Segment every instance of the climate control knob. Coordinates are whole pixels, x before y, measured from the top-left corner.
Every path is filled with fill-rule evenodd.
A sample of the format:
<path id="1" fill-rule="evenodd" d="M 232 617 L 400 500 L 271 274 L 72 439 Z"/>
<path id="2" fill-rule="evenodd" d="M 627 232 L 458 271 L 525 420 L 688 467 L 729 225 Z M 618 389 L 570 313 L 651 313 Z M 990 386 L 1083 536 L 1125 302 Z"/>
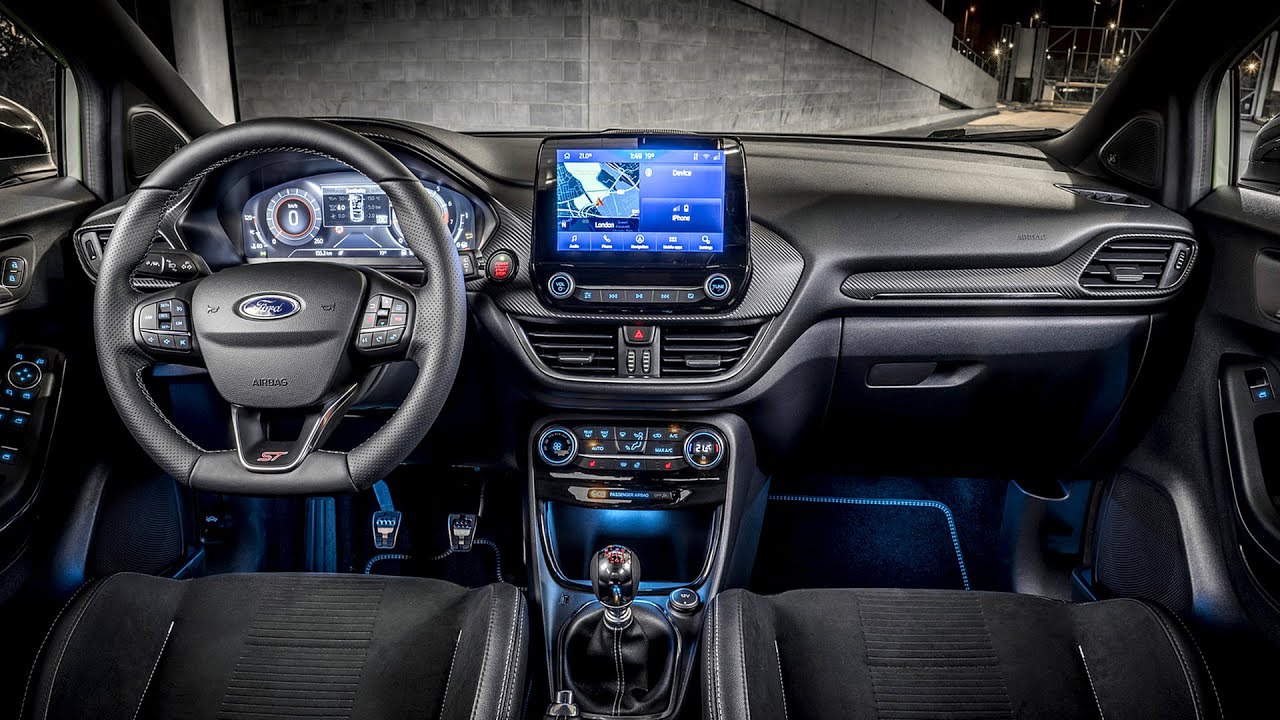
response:
<path id="1" fill-rule="evenodd" d="M 544 431 L 539 437 L 537 444 L 537 451 L 541 459 L 546 463 L 554 467 L 564 466 L 573 460 L 576 454 L 577 444 L 575 436 L 568 429 L 558 426 L 554 426 Z"/>
<path id="2" fill-rule="evenodd" d="M 693 469 L 708 470 L 717 466 L 723 458 L 725 453 L 725 444 L 723 438 L 716 432 L 706 428 L 702 428 L 691 433 L 685 441 L 684 456 L 686 461 Z"/>

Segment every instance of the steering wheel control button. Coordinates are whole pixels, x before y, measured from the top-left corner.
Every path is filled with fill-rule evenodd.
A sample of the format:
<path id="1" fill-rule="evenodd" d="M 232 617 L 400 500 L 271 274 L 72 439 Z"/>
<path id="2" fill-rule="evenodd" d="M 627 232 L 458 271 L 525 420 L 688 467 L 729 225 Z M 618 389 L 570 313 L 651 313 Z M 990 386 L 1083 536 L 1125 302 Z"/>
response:
<path id="1" fill-rule="evenodd" d="M 549 277 L 547 285 L 548 291 L 553 298 L 558 299 L 565 299 L 569 297 L 573 294 L 575 287 L 575 283 L 572 277 L 568 273 L 558 272 Z"/>
<path id="2" fill-rule="evenodd" d="M 679 588 L 670 593 L 668 600 L 668 608 L 673 612 L 684 615 L 689 615 L 697 612 L 702 606 L 702 602 L 700 597 L 697 592 L 689 588 Z"/>
<path id="3" fill-rule="evenodd" d="M 716 433 L 708 429 L 700 429 L 690 434 L 685 443 L 684 458 L 693 468 L 701 470 L 708 470 L 717 466 L 724 457 L 725 447 L 723 439 Z"/>
<path id="4" fill-rule="evenodd" d="M 564 466 L 572 461 L 576 453 L 577 447 L 577 442 L 573 434 L 565 428 L 556 426 L 548 429 L 543 432 L 538 441 L 537 448 L 540 458 L 546 463 L 554 467 Z"/>
<path id="5" fill-rule="evenodd" d="M 486 264 L 486 273 L 489 280 L 496 283 L 506 283 L 515 277 L 518 269 L 518 262 L 513 254 L 505 250 L 499 250 L 488 257 Z"/>
<path id="6" fill-rule="evenodd" d="M 150 304 L 143 307 L 139 316 L 139 328 L 145 330 L 154 330 L 158 328 L 157 304 Z"/>
<path id="7" fill-rule="evenodd" d="M 192 348 L 191 320 L 187 301 L 175 298 L 169 298 L 141 306 L 137 315 L 140 343 L 149 348 L 184 353 L 189 352 Z"/>
<path id="8" fill-rule="evenodd" d="M 723 274 L 719 273 L 714 273 L 707 278 L 704 284 L 704 289 L 708 298 L 718 301 L 728 297 L 732 288 L 732 284 L 729 278 Z"/>
<path id="9" fill-rule="evenodd" d="M 360 331 L 353 342 L 358 350 L 375 350 L 397 346 L 406 335 L 409 322 L 409 306 L 407 300 L 386 294 L 374 294 L 369 299 L 361 316 Z"/>
<path id="10" fill-rule="evenodd" d="M 28 390 L 38 386 L 43 374 L 39 366 L 32 362 L 23 360 L 15 363 L 8 369 L 6 378 L 10 385 L 19 390 Z"/>

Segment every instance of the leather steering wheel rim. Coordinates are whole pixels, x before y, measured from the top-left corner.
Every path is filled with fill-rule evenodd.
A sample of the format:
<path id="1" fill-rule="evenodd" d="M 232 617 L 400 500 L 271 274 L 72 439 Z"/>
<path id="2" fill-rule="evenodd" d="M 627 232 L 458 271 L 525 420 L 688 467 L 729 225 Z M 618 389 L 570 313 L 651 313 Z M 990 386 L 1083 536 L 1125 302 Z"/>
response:
<path id="1" fill-rule="evenodd" d="M 94 332 L 101 370 L 108 393 L 128 430 L 162 470 L 195 489 L 214 492 L 275 495 L 329 493 L 366 489 L 394 469 L 420 443 L 444 406 L 460 364 L 466 329 L 466 298 L 462 270 L 452 238 L 422 183 L 394 156 L 368 139 L 336 125 L 317 120 L 276 118 L 238 122 L 205 135 L 170 156 L 135 192 L 120 215 L 104 251 L 94 295 Z M 134 289 L 131 276 L 150 248 L 161 221 L 190 188 L 213 171 L 243 157 L 279 152 L 303 153 L 343 163 L 378 185 L 392 203 L 406 244 L 424 267 L 424 283 L 416 287 L 383 277 L 414 298 L 412 332 L 405 355 L 419 370 L 404 400 L 380 429 L 348 453 L 317 450 L 289 472 L 269 474 L 250 471 L 238 461 L 236 450 L 206 450 L 181 432 L 156 404 L 143 381 L 143 374 L 156 360 L 136 343 L 133 324 L 135 307 L 150 295 Z M 198 335 L 199 317 L 192 320 Z"/>

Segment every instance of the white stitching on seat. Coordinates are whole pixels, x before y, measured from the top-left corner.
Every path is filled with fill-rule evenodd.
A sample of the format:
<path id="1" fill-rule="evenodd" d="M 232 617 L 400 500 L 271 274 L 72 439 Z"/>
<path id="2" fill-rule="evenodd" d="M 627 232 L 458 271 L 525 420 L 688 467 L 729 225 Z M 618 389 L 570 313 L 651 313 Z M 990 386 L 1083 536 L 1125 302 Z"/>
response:
<path id="1" fill-rule="evenodd" d="M 522 617 L 520 610 L 521 595 L 517 591 L 513 611 L 513 621 L 504 664 L 502 685 L 500 691 L 496 711 L 501 713 L 507 706 L 508 691 L 514 695 L 514 680 L 511 676 L 511 670 L 512 658 L 515 654 L 518 641 L 518 631 Z"/>
<path id="2" fill-rule="evenodd" d="M 511 672 L 511 687 L 509 695 L 509 703 L 506 715 L 509 719 L 514 717 L 515 706 L 517 697 L 516 693 L 517 689 L 515 681 L 519 673 L 519 662 L 517 658 L 522 647 L 527 644 L 522 641 L 526 638 L 527 626 L 523 621 L 526 613 L 525 600 L 522 593 L 517 592 L 518 633 L 511 650 L 513 662 Z M 525 705 L 527 708 L 528 696 L 531 690 L 527 690 L 525 696 Z"/>
<path id="3" fill-rule="evenodd" d="M 452 653 L 451 662 L 446 677 L 446 681 L 441 702 L 440 717 L 444 718 L 447 704 L 448 692 L 450 686 L 452 673 L 456 662 L 457 652 L 460 645 L 463 630 L 460 629 L 455 641 L 455 646 Z"/>
<path id="4" fill-rule="evenodd" d="M 747 667 L 745 661 L 745 641 L 744 626 L 742 618 L 744 602 L 740 595 L 737 599 L 737 618 L 739 641 L 739 657 L 744 703 L 745 716 L 747 720 L 751 717 L 749 696 L 748 681 L 746 677 Z"/>
<path id="5" fill-rule="evenodd" d="M 724 718 L 721 690 L 720 655 L 719 650 L 719 634 L 720 606 L 719 597 L 717 597 L 715 603 L 714 611 L 715 635 L 712 645 L 713 669 L 716 681 L 715 686 L 716 718 Z"/>
<path id="6" fill-rule="evenodd" d="M 50 707 L 56 688 L 56 684 L 60 670 L 61 663 L 79 624 L 102 589 L 113 579 L 119 575 L 113 575 L 102 581 L 87 598 L 84 605 L 80 610 L 65 639 L 57 660 L 50 683 L 49 698 L 45 705 L 43 717 L 47 720 Z"/>
<path id="7" fill-rule="evenodd" d="M 171 621 L 150 673 L 145 684 L 132 720 L 137 720 L 140 715 L 146 697 L 155 675 L 157 671 L 168 643 L 171 637 L 176 621 Z"/>
<path id="8" fill-rule="evenodd" d="M 1190 640 L 1197 653 L 1207 675 L 1212 689 L 1214 693 L 1220 719 L 1225 718 L 1225 712 L 1207 658 L 1204 654 L 1198 642 L 1188 626 L 1178 614 L 1170 613 L 1183 629 L 1185 634 Z"/>
<path id="9" fill-rule="evenodd" d="M 1168 625 L 1158 611 L 1153 609 L 1144 601 L 1127 598 L 1120 599 L 1136 603 L 1155 619 L 1163 631 L 1179 662 L 1191 696 L 1195 715 L 1198 720 L 1204 720 L 1204 715 L 1200 705 L 1198 694 L 1186 660 L 1173 635 Z"/>
<path id="10" fill-rule="evenodd" d="M 20 720 L 24 718 L 27 699 L 44 649 L 62 617 L 80 595 L 94 583 L 86 581 L 77 589 L 55 617 L 39 647 L 31 668 L 29 672 L 29 676 L 25 687 L 19 715 Z"/>
<path id="11" fill-rule="evenodd" d="M 1099 696 L 1090 671 L 1082 646 L 1077 643 L 1077 649 L 1084 668 L 1096 704 L 1098 709 L 1100 720 L 1105 720 L 1105 715 L 1103 711 Z"/>
<path id="12" fill-rule="evenodd" d="M 490 610 L 488 618 L 488 624 L 485 635 L 485 646 L 480 668 L 476 692 L 470 717 L 475 719 L 483 689 L 492 636 L 496 609 L 496 585 L 491 587 L 490 594 Z"/>
<path id="13" fill-rule="evenodd" d="M 781 692 L 782 704 L 784 715 L 784 720 L 789 720 L 789 716 L 786 699 L 785 685 L 782 673 L 782 666 L 778 641 L 775 638 L 774 642 L 779 676 L 779 683 Z"/>

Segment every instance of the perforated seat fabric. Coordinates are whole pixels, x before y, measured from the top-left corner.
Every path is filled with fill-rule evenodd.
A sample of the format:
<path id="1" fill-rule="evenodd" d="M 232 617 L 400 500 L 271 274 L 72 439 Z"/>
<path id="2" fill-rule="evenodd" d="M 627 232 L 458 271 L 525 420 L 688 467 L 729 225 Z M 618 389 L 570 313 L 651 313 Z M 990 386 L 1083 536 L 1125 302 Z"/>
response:
<path id="1" fill-rule="evenodd" d="M 718 595 L 710 605 L 702 643 L 704 682 L 703 714 L 707 718 L 805 720 L 1038 718 L 1220 720 L 1222 713 L 1217 691 L 1197 645 L 1177 618 L 1154 606 L 1135 600 L 1114 600 L 1085 604 L 1068 604 L 1033 596 L 978 592 L 899 590 L 803 590 L 768 597 L 735 590 Z"/>
<path id="2" fill-rule="evenodd" d="M 131 720 L 137 718 L 247 720 L 289 718 L 361 719 L 408 718 L 513 718 L 524 702 L 524 665 L 528 642 L 527 609 L 523 595 L 513 586 L 499 584 L 473 590 L 430 579 L 338 575 L 240 574 L 181 581 L 124 573 L 87 585 L 68 603 L 43 642 L 22 702 L 22 719 L 86 718 Z"/>

